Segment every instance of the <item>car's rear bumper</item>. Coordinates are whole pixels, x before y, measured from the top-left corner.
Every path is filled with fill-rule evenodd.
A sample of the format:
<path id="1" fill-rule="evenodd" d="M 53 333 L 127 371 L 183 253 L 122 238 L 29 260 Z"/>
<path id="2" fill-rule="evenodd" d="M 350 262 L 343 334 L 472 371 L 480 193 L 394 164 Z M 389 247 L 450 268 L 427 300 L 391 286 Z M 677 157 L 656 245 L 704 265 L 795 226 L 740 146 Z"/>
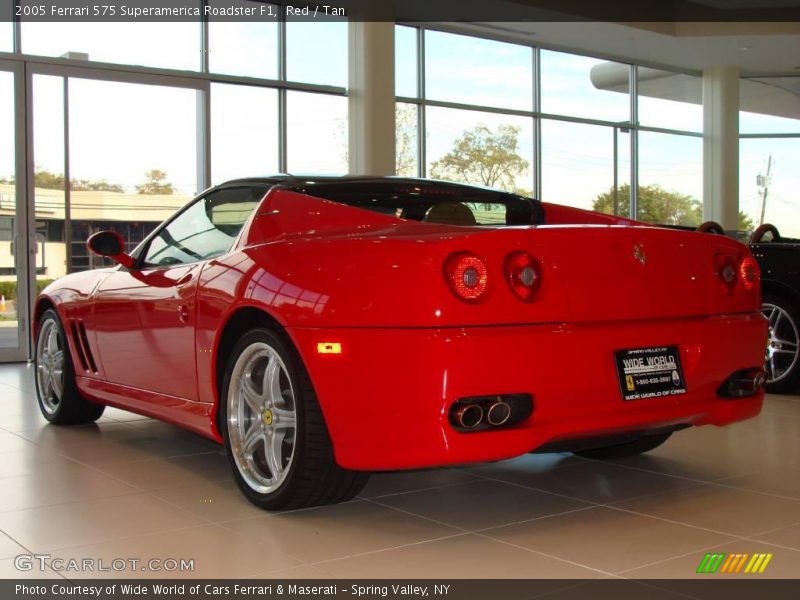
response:
<path id="1" fill-rule="evenodd" d="M 375 328 L 289 329 L 310 374 L 332 436 L 337 462 L 343 467 L 362 470 L 400 469 L 511 458 L 557 440 L 610 435 L 627 431 L 669 428 L 682 425 L 723 425 L 758 415 L 764 392 L 741 399 L 723 399 L 716 394 L 721 383 L 734 371 L 762 366 L 768 326 L 760 313 L 680 319 L 571 325 L 557 324 L 432 329 Z M 687 394 L 623 402 L 613 357 L 617 349 L 678 345 L 687 388 Z M 507 428 L 469 433 L 457 432 L 448 421 L 448 408 L 461 397 L 530 393 L 535 404 L 531 418 Z M 339 343 L 342 353 L 318 353 L 318 343 Z"/>

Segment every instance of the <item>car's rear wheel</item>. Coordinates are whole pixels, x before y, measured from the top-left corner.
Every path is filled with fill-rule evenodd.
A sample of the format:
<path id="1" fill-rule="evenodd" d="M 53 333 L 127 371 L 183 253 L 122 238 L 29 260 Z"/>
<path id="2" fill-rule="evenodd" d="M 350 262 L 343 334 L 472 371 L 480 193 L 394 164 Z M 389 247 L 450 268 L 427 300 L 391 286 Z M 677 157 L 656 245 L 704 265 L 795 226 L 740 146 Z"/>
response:
<path id="1" fill-rule="evenodd" d="M 597 448 L 587 449 L 573 452 L 579 456 L 591 459 L 604 460 L 628 457 L 637 455 L 654 449 L 662 445 L 671 436 L 671 432 L 659 434 L 646 435 L 631 441 L 620 444 Z"/>
<path id="2" fill-rule="evenodd" d="M 78 391 L 71 356 L 64 331 L 57 313 L 51 308 L 44 312 L 40 321 L 36 337 L 36 352 L 35 357 L 36 375 L 35 379 L 38 403 L 43 416 L 52 423 L 66 425 L 87 424 L 95 421 L 103 414 L 105 406 L 87 401 Z"/>
<path id="3" fill-rule="evenodd" d="M 769 323 L 769 338 L 766 353 L 765 367 L 767 372 L 767 391 L 773 393 L 785 393 L 795 391 L 800 383 L 800 362 L 798 344 L 800 340 L 800 311 L 796 305 L 783 296 L 772 294 L 765 294 L 763 298 L 763 312 Z"/>
<path id="4" fill-rule="evenodd" d="M 331 440 L 310 379 L 298 355 L 289 342 L 271 329 L 259 328 L 247 332 L 234 347 L 229 359 L 222 388 L 223 435 L 236 482 L 247 498 L 259 507 L 272 510 L 289 509 L 340 502 L 351 499 L 362 489 L 368 478 L 368 474 L 341 469 L 335 462 Z"/>

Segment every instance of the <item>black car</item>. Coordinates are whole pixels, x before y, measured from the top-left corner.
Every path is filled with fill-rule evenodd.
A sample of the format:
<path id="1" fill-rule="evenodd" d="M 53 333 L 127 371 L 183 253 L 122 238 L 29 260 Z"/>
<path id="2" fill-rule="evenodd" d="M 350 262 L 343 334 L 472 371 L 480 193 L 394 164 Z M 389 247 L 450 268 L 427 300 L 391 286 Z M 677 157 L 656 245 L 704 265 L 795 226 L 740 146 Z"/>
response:
<path id="1" fill-rule="evenodd" d="M 796 391 L 800 385 L 800 363 L 798 348 L 800 337 L 800 239 L 782 237 L 776 227 L 770 224 L 765 224 L 756 229 L 749 241 L 750 248 L 761 269 L 764 314 L 769 320 L 770 334 L 766 357 L 766 368 L 768 375 L 768 392 L 781 393 Z"/>
<path id="2" fill-rule="evenodd" d="M 766 347 L 765 366 L 767 373 L 767 391 L 771 393 L 790 393 L 800 390 L 800 362 L 798 350 L 800 339 L 800 239 L 783 237 L 773 224 L 762 224 L 752 234 L 742 231 L 725 231 L 719 223 L 708 221 L 697 227 L 697 231 L 714 234 L 723 234 L 748 244 L 761 269 L 763 311 L 769 322 L 769 339 Z M 692 227 L 671 225 L 665 227 L 687 230 Z"/>

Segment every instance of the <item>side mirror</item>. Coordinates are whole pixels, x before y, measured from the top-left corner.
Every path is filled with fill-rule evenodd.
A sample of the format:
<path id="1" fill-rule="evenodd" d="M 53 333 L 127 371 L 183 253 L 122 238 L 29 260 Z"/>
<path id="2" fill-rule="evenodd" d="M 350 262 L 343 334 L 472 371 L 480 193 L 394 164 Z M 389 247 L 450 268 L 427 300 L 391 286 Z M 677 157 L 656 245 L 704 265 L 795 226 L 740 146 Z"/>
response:
<path id="1" fill-rule="evenodd" d="M 125 243 L 122 237 L 117 233 L 113 231 L 101 231 L 91 236 L 87 241 L 87 246 L 90 251 L 97 255 L 109 258 L 128 268 L 132 267 L 134 263 L 134 259 L 124 251 Z"/>

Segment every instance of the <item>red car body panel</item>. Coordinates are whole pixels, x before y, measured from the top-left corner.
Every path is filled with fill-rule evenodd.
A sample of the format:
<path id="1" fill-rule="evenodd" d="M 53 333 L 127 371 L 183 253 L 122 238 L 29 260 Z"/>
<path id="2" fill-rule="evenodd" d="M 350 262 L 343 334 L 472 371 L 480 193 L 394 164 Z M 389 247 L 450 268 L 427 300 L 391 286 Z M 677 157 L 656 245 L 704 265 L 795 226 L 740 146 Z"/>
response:
<path id="1" fill-rule="evenodd" d="M 333 331 L 301 328 L 290 330 L 307 363 L 336 445 L 337 462 L 346 467 L 370 471 L 511 458 L 550 442 L 682 424 L 721 425 L 755 416 L 760 410 L 761 396 L 735 401 L 720 399 L 715 391 L 732 370 L 757 365 L 763 351 L 741 346 L 741 336 L 759 340 L 764 333 L 762 320 L 755 315 L 579 325 L 555 324 L 413 330 L 403 329 L 350 329 Z M 613 362 L 615 349 L 680 344 L 684 373 L 690 388 L 686 395 L 622 402 Z M 522 392 L 532 393 L 534 405 L 532 417 L 514 428 L 468 434 L 456 432 L 448 423 L 448 407 L 456 398 Z M 321 340 L 341 342 L 342 355 L 316 355 L 316 343 Z"/>
<path id="2" fill-rule="evenodd" d="M 217 426 L 219 342 L 227 322 L 242 309 L 256 309 L 270 316 L 289 335 L 311 377 L 331 435 L 338 464 L 355 470 L 400 469 L 508 458 L 560 440 L 686 425 L 721 425 L 758 415 L 764 391 L 742 399 L 723 399 L 716 390 L 732 372 L 761 366 L 768 326 L 760 311 L 759 285 L 727 287 L 716 273 L 720 256 L 740 262 L 750 254 L 745 246 L 724 237 L 650 227 L 624 219 L 553 205 L 544 205 L 547 225 L 497 228 L 459 227 L 407 221 L 274 187 L 253 213 L 229 254 L 206 262 L 141 270 L 107 269 L 72 275 L 50 285 L 39 298 L 36 314 L 54 304 L 64 323 L 73 357 L 92 356 L 94 366 L 75 360 L 79 389 L 91 399 L 165 420 L 221 441 Z M 622 400 L 613 358 L 617 349 L 678 345 L 687 387 L 687 394 L 635 401 Z M 462 396 L 531 393 L 534 407 L 530 417 L 508 428 L 470 433 L 457 432 L 448 421 L 449 406 Z M 450 291 L 443 276 L 444 259 L 458 251 L 470 251 L 485 260 L 489 274 L 486 299 L 477 305 L 461 301 Z M 503 276 L 503 259 L 518 249 L 531 253 L 541 265 L 541 285 L 533 302 L 523 302 L 513 295 Z M 319 343 L 340 343 L 341 354 L 319 354 Z M 643 262 L 632 251 L 635 246 L 647 256 Z"/>

